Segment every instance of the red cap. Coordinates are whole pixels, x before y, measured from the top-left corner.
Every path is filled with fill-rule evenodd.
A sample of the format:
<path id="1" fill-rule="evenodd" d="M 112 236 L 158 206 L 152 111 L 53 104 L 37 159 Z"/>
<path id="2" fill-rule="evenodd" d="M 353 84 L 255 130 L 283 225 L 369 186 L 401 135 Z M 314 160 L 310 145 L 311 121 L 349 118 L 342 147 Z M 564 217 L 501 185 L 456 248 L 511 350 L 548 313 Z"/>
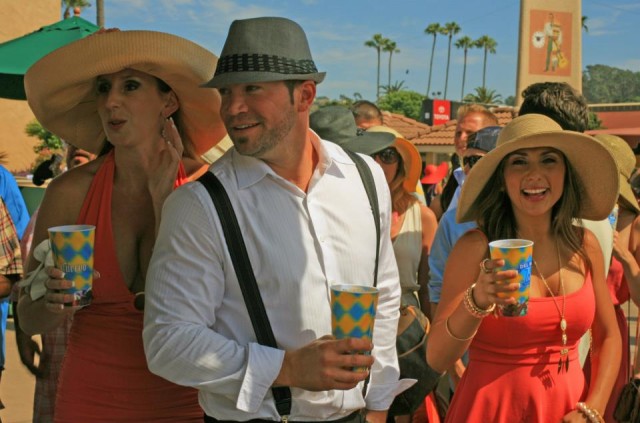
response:
<path id="1" fill-rule="evenodd" d="M 436 166 L 432 164 L 426 165 L 424 170 L 425 176 L 421 179 L 421 183 L 426 184 L 434 184 L 438 183 L 447 175 L 448 171 L 448 165 L 445 161 Z"/>

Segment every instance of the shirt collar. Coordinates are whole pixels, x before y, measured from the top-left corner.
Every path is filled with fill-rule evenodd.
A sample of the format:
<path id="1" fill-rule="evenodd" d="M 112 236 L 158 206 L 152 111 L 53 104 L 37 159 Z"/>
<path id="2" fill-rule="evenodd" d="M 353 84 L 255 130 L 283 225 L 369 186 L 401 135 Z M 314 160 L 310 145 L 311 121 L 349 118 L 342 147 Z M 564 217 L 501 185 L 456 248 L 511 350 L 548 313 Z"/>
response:
<path id="1" fill-rule="evenodd" d="M 232 160 L 235 171 L 239 189 L 244 189 L 258 182 L 268 175 L 278 180 L 283 180 L 264 161 L 250 156 L 242 155 L 233 148 L 232 155 Z M 335 175 L 342 175 L 335 163 L 349 163 L 350 160 L 346 153 L 338 145 L 327 141 L 321 140 L 317 134 L 311 130 L 308 130 L 307 141 L 311 143 L 318 154 L 318 163 L 316 168 L 314 174 L 321 176 L 328 172 Z"/>

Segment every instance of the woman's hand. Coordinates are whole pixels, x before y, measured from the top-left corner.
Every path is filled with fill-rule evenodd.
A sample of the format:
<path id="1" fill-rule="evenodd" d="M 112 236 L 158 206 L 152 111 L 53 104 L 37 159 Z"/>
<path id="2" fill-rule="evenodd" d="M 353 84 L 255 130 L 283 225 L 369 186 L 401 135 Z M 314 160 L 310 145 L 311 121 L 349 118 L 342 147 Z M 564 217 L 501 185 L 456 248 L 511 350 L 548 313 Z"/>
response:
<path id="1" fill-rule="evenodd" d="M 165 120 L 161 135 L 161 139 L 155 168 L 151 170 L 149 177 L 149 191 L 152 198 L 153 205 L 156 218 L 156 230 L 159 224 L 161 208 L 165 200 L 172 191 L 175 183 L 179 165 L 182 159 L 184 148 L 181 138 L 172 118 Z"/>
<path id="2" fill-rule="evenodd" d="M 504 306 L 517 303 L 514 298 L 508 296 L 519 289 L 519 283 L 515 282 L 509 282 L 509 280 L 517 277 L 517 271 L 513 270 L 509 270 L 501 271 L 497 270 L 506 264 L 503 259 L 494 260 L 486 259 L 480 263 L 480 271 L 476 280 L 476 284 L 472 293 L 475 304 L 482 309 L 487 309 L 493 305 Z"/>
<path id="3" fill-rule="evenodd" d="M 47 291 L 44 297 L 46 307 L 49 311 L 61 314 L 76 312 L 80 307 L 65 306 L 65 304 L 72 303 L 75 295 L 64 292 L 73 286 L 73 282 L 69 280 L 64 279 L 65 273 L 58 269 L 53 267 L 46 268 L 46 272 L 49 278 L 45 283 Z"/>
<path id="4" fill-rule="evenodd" d="M 572 411 L 565 415 L 561 421 L 563 423 L 580 423 L 589 422 L 589 421 L 585 415 L 577 410 L 572 410 Z"/>

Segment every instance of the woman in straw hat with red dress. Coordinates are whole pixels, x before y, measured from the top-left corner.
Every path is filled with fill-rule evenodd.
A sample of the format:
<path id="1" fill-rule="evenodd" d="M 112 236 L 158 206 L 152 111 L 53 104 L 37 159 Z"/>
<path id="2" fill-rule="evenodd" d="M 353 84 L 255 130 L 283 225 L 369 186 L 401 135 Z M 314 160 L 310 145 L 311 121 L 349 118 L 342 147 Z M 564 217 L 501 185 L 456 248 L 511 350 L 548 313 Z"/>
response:
<path id="1" fill-rule="evenodd" d="M 468 349 L 469 363 L 447 413 L 447 422 L 600 422 L 617 374 L 620 360 L 620 337 L 604 277 L 603 256 L 595 236 L 589 231 L 573 224 L 574 219 L 600 220 L 609 215 L 617 198 L 618 174 L 614 160 L 602 145 L 587 135 L 563 130 L 553 120 L 541 115 L 532 114 L 515 118 L 500 132 L 496 147 L 472 168 L 463 187 L 457 214 L 458 221 L 477 220 L 478 229 L 469 231 L 456 243 L 445 269 L 441 301 L 430 334 L 426 360 L 437 371 L 445 371 Z M 520 290 L 519 282 L 508 281 L 518 274 L 513 270 L 503 270 L 504 260 L 489 260 L 488 241 L 517 238 L 534 241 L 527 313 L 516 317 L 505 316 L 506 312 L 517 300 L 503 296 Z M 579 362 L 577 347 L 580 338 L 590 329 L 592 336 L 592 373 L 587 381 Z"/>
<path id="2" fill-rule="evenodd" d="M 630 363 L 630 348 L 629 329 L 626 316 L 622 305 L 630 299 L 640 305 L 640 208 L 629 182 L 635 169 L 636 159 L 634 152 L 626 141 L 618 136 L 607 134 L 598 134 L 593 137 L 607 148 L 617 163 L 619 174 L 619 192 L 616 209 L 609 218 L 614 228 L 613 256 L 606 281 L 613 304 L 622 341 L 622 358 L 614 387 L 604 414 L 605 421 L 614 421 L 614 410 L 625 384 L 629 381 Z M 584 369 L 590 369 L 590 362 L 586 361 Z"/>
<path id="3" fill-rule="evenodd" d="M 96 225 L 94 266 L 99 275 L 94 281 L 92 303 L 84 308 L 78 309 L 63 306 L 71 298 L 60 291 L 72 286 L 61 271 L 47 267 L 43 288 L 34 282 L 24 289 L 19 302 L 19 314 L 23 329 L 29 333 L 43 333 L 61 323 L 70 312 L 74 314 L 67 351 L 58 387 L 55 422 L 149 421 L 202 421 L 195 389 L 174 385 L 149 372 L 143 351 L 142 334 L 145 277 L 163 201 L 174 188 L 204 173 L 208 166 L 197 158 L 222 139 L 225 131 L 218 114 L 220 102 L 217 92 L 198 88 L 213 75 L 217 59 L 212 53 L 186 39 L 159 32 L 114 30 L 101 32 L 56 50 L 32 66 L 25 76 L 25 86 L 29 103 L 36 117 L 44 127 L 75 146 L 100 155 L 95 161 L 71 170 L 53 180 L 45 192 L 34 234 L 34 246 L 46 241 L 48 227 L 72 224 Z M 38 263 L 31 254 L 29 270 L 34 270 Z"/>

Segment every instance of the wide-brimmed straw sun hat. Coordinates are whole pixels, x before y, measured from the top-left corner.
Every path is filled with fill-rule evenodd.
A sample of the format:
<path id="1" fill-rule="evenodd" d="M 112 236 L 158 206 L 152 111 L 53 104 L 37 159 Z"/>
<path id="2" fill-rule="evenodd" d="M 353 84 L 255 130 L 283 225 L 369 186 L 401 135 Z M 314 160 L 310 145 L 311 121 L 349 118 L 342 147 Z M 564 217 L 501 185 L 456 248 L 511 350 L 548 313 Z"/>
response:
<path id="1" fill-rule="evenodd" d="M 579 215 L 575 217 L 593 220 L 602 220 L 611 213 L 618 196 L 618 170 L 614 160 L 606 148 L 592 137 L 578 132 L 565 131 L 553 120 L 545 116 L 537 114 L 528 114 L 516 118 L 504 127 L 498 137 L 496 148 L 487 154 L 474 165 L 463 184 L 456 217 L 459 223 L 478 219 L 477 210 L 473 205 L 502 160 L 510 154 L 518 150 L 530 148 L 549 147 L 560 150 L 577 173 L 584 191 Z"/>
<path id="2" fill-rule="evenodd" d="M 369 155 L 388 147 L 393 143 L 395 136 L 392 134 L 380 132 L 379 133 L 369 132 L 357 128 L 353 113 L 345 107 L 341 106 L 328 106 L 317 110 L 310 115 L 309 122 L 310 128 L 318 134 L 321 138 L 335 143 L 351 151 L 367 155 Z"/>
<path id="3" fill-rule="evenodd" d="M 407 192 L 411 193 L 415 192 L 422 170 L 422 160 L 420 154 L 414 145 L 409 141 L 404 138 L 404 136 L 394 129 L 387 126 L 378 125 L 367 128 L 367 132 L 383 132 L 395 135 L 395 139 L 391 147 L 397 148 L 396 149 L 402 158 L 405 172 L 405 179 L 403 183 L 403 187 Z"/>
<path id="4" fill-rule="evenodd" d="M 609 134 L 598 134 L 593 137 L 607 148 L 614 159 L 618 167 L 619 177 L 619 194 L 622 201 L 627 207 L 633 210 L 637 213 L 640 213 L 640 208 L 630 185 L 630 180 L 636 164 L 636 160 L 634 152 L 626 141 L 620 137 Z"/>
<path id="5" fill-rule="evenodd" d="M 174 35 L 152 31 L 111 31 L 100 32 L 62 47 L 43 57 L 28 70 L 24 79 L 28 102 L 37 119 L 44 127 L 76 147 L 95 153 L 100 151 L 106 138 L 97 108 L 97 77 L 129 69 L 144 72 L 162 80 L 176 93 L 180 106 L 178 113 L 182 131 L 193 144 L 197 153 L 202 154 L 218 143 L 227 134 L 219 114 L 220 98 L 216 90 L 206 90 L 199 87 L 213 74 L 218 58 L 209 51 L 190 41 Z"/>
<path id="6" fill-rule="evenodd" d="M 306 35 L 300 25 L 288 19 L 279 17 L 262 17 L 249 19 L 233 21 L 231 25 L 216 68 L 214 77 L 204 86 L 218 88 L 231 84 L 239 84 L 291 80 L 312 80 L 319 84 L 324 80 L 325 72 L 318 72 L 312 57 Z"/>

